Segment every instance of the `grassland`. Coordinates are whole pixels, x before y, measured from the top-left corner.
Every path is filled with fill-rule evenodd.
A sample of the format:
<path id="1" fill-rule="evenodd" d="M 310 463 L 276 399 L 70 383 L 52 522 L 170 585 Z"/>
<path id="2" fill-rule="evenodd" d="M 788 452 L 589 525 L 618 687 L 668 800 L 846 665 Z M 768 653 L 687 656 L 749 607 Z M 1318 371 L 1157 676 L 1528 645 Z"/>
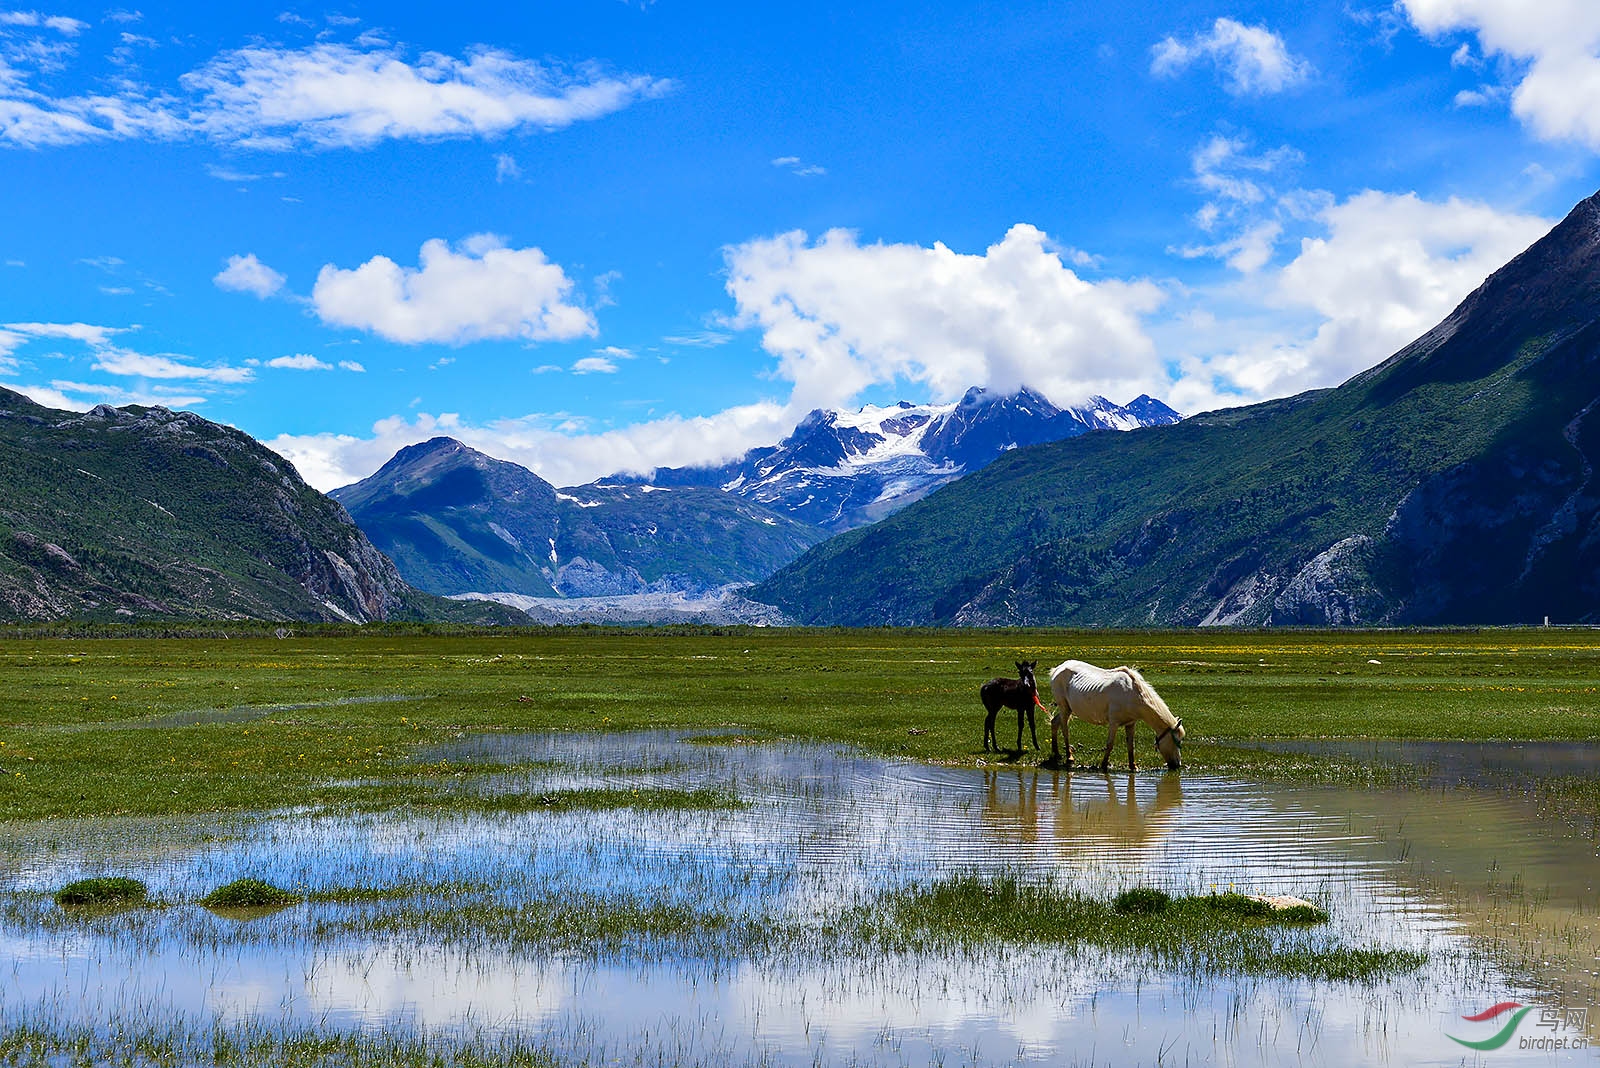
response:
<path id="1" fill-rule="evenodd" d="M 1228 744 L 1265 739 L 1594 739 L 1600 736 L 1600 643 L 1591 631 L 1551 629 L 1444 632 L 653 631 L 628 633 L 575 629 L 476 635 L 411 634 L 397 628 L 368 634 L 137 639 L 65 637 L 0 639 L 0 819 L 123 814 L 156 815 L 367 802 L 438 804 L 441 785 L 473 768 L 418 759 L 428 745 L 479 731 L 571 730 L 612 732 L 655 727 L 718 728 L 751 737 L 806 737 L 929 762 L 975 764 L 983 760 L 978 685 L 1025 657 L 1049 665 L 1068 657 L 1140 667 L 1186 722 L 1186 769 L 1345 778 L 1384 774 L 1345 762 L 1270 755 Z M 1073 737 L 1079 748 L 1104 745 L 1103 732 L 1079 723 Z M 1001 761 L 1035 764 L 1048 754 L 1047 726 L 1039 753 L 1001 754 Z M 1139 761 L 1159 767 L 1148 732 L 1139 731 Z M 1000 738 L 1016 737 L 1002 720 Z"/>
<path id="2" fill-rule="evenodd" d="M 208 632 L 203 626 L 184 638 L 125 637 L 113 632 L 27 634 L 0 638 L 0 821 L 119 815 L 174 817 L 306 807 L 508 818 L 536 810 L 714 810 L 740 807 L 739 789 L 613 785 L 518 794 L 476 789 L 506 772 L 556 770 L 552 762 L 504 763 L 506 753 L 450 746 L 478 732 L 704 729 L 722 741 L 808 738 L 937 764 L 1036 766 L 1049 754 L 1045 722 L 1042 751 L 983 753 L 978 685 L 1026 658 L 1048 666 L 1068 657 L 1139 666 L 1186 722 L 1185 771 L 1340 781 L 1404 781 L 1406 769 L 1265 753 L 1242 744 L 1260 739 L 1592 740 L 1600 735 L 1600 645 L 1588 631 L 1300 632 L 538 630 L 479 634 L 384 628 Z M 581 893 L 488 883 L 295 886 L 318 940 L 360 939 L 583 956 L 619 946 L 722 960 L 850 944 L 878 954 L 960 958 L 973 947 L 1089 948 L 1203 981 L 1217 974 L 1377 984 L 1418 973 L 1423 955 L 1217 908 L 1213 898 L 1177 898 L 1159 915 L 1118 910 L 1109 895 L 1004 878 L 958 876 L 881 891 L 803 925 L 713 896 L 654 901 L 615 887 Z M 126 1020 L 107 1033 L 46 1016 L 0 1027 L 0 1064 L 129 1059 L 130 1063 L 556 1063 L 562 1058 L 522 1041 L 209 1029 L 192 1021 Z M 209 932 L 211 920 L 170 896 L 127 914 L 53 908 L 46 893 L 9 894 L 4 918 L 25 930 L 118 932 L 136 940 L 149 924 Z M 1565 784 L 1560 800 L 1600 811 L 1600 789 L 1589 779 Z M 1159 775 L 1150 732 L 1139 731 L 1139 762 Z M 1080 724 L 1075 741 L 1098 750 L 1105 734 Z M 632 775 L 657 772 L 647 756 L 617 764 Z M 264 938 L 257 928 L 240 927 L 227 937 Z"/>

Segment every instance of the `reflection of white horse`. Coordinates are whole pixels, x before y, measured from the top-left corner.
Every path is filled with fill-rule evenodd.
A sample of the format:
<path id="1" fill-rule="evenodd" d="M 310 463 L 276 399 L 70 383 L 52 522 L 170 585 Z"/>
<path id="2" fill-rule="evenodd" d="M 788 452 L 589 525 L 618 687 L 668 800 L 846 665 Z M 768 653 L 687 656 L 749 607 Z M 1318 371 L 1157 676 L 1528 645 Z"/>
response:
<path id="1" fill-rule="evenodd" d="M 1170 770 L 1181 766 L 1181 744 L 1185 734 L 1182 724 L 1156 692 L 1135 669 L 1126 666 L 1106 669 L 1070 659 L 1050 671 L 1050 684 L 1057 710 L 1051 718 L 1053 756 L 1058 759 L 1057 732 L 1067 739 L 1067 761 L 1072 763 L 1068 721 L 1072 716 L 1109 727 L 1107 742 L 1099 767 L 1109 771 L 1111 749 L 1118 729 L 1125 729 L 1130 771 L 1134 769 L 1134 728 L 1141 718 L 1157 732 L 1156 747 Z"/>

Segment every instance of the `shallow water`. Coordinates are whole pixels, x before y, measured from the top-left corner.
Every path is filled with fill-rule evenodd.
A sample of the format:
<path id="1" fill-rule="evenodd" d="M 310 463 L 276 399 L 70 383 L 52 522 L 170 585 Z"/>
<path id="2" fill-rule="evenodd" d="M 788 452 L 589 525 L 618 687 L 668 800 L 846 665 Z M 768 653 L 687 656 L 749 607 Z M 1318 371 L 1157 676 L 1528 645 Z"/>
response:
<path id="1" fill-rule="evenodd" d="M 520 770 L 461 778 L 460 790 L 523 792 L 586 786 L 726 786 L 751 803 L 740 811 L 630 811 L 463 815 L 283 813 L 232 821 L 105 821 L 0 827 L 0 886 L 11 892 L 0 937 L 0 1020 L 95 1025 L 119 1019 L 526 1032 L 578 1057 L 694 1063 L 975 1063 L 1460 1064 L 1475 1056 L 1445 1036 L 1484 1038 L 1494 1027 L 1460 1020 L 1498 1001 L 1585 1008 L 1595 1004 L 1599 864 L 1592 835 L 1541 819 L 1532 800 L 1461 785 L 1392 792 L 1286 787 L 1189 774 L 1073 775 L 1024 769 L 954 769 L 885 761 L 823 747 L 691 743 L 668 733 L 622 736 L 523 735 L 471 738 L 422 758 L 527 765 Z M 452 941 L 361 932 L 361 917 L 385 915 L 385 905 L 308 904 L 242 923 L 185 903 L 68 923 L 35 896 L 86 874 L 127 874 L 144 880 L 156 897 L 183 903 L 244 874 L 295 887 L 473 884 L 503 902 L 584 891 L 800 917 L 825 915 L 885 887 L 967 870 L 1047 875 L 1102 899 L 1136 884 L 1197 893 L 1214 887 L 1308 896 L 1330 907 L 1330 935 L 1360 944 L 1425 948 L 1432 959 L 1421 974 L 1373 986 L 1185 974 L 1112 953 L 1008 944 L 940 953 L 874 956 L 827 950 L 778 960 L 639 950 L 581 955 L 529 951 L 490 937 Z M 1532 1063 L 1576 1063 L 1590 1054 L 1507 1051 Z M 426 903 L 447 912 L 456 900 L 443 891 Z"/>

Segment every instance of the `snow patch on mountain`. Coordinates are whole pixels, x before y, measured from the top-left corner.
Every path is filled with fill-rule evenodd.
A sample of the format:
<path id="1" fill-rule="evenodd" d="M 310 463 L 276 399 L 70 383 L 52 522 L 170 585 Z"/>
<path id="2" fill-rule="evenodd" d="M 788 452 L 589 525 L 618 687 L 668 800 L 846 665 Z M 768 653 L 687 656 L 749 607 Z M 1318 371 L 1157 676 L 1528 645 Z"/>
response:
<path id="1" fill-rule="evenodd" d="M 657 470 L 651 484 L 713 486 L 836 532 L 876 521 L 1014 449 L 1098 430 L 1129 430 L 1178 421 L 1182 416 L 1161 402 L 1144 395 L 1124 407 L 1099 396 L 1063 409 L 1028 388 L 1005 396 L 974 387 L 956 403 L 869 405 L 852 410 L 813 410 L 780 444 L 753 449 L 738 461 L 717 467 Z"/>

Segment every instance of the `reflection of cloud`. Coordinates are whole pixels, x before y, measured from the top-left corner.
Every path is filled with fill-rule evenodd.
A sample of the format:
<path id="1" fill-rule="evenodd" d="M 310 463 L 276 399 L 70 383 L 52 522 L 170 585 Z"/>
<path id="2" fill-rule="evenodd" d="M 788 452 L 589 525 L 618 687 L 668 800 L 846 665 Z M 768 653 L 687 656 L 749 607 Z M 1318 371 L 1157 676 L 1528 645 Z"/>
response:
<path id="1" fill-rule="evenodd" d="M 445 1031 L 469 1025 L 492 1026 L 545 1022 L 569 1003 L 573 969 L 553 961 L 533 962 L 490 951 L 476 950 L 469 952 L 411 946 L 402 949 L 377 948 L 333 951 L 318 961 L 315 972 L 307 975 L 305 994 L 309 1016 L 364 1020 L 403 1020 L 423 1031 Z"/>

